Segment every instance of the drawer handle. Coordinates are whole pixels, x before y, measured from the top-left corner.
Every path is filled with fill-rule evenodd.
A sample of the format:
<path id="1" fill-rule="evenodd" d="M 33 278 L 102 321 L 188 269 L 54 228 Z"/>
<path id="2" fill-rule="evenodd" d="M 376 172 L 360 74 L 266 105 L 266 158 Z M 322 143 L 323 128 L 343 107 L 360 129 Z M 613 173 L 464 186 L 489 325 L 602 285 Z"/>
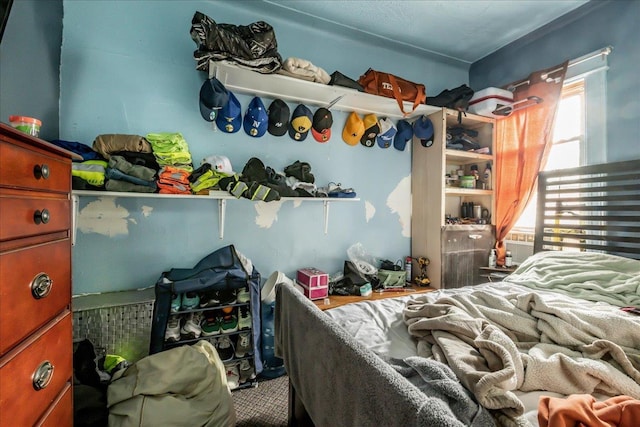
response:
<path id="1" fill-rule="evenodd" d="M 40 179 L 40 178 L 44 179 L 48 179 L 50 175 L 50 170 L 47 164 L 44 164 L 40 165 L 35 165 L 34 168 L 34 175 L 36 179 Z"/>
<path id="2" fill-rule="evenodd" d="M 477 240 L 482 238 L 482 235 L 476 234 L 470 234 L 469 237 L 470 239 Z"/>
<path id="3" fill-rule="evenodd" d="M 50 219 L 50 215 L 48 210 L 46 209 L 42 209 L 44 210 L 36 210 L 34 214 L 34 221 L 37 225 L 41 223 L 43 224 L 47 224 L 48 223 Z"/>
<path id="4" fill-rule="evenodd" d="M 48 361 L 43 361 L 36 370 L 33 375 L 32 382 L 33 386 L 36 391 L 42 390 L 48 386 L 52 379 L 54 371 L 54 366 Z"/>
<path id="5" fill-rule="evenodd" d="M 32 294 L 35 299 L 41 299 L 46 297 L 50 293 L 52 288 L 53 282 L 49 276 L 45 273 L 40 273 L 32 280 L 31 284 L 31 288 Z"/>

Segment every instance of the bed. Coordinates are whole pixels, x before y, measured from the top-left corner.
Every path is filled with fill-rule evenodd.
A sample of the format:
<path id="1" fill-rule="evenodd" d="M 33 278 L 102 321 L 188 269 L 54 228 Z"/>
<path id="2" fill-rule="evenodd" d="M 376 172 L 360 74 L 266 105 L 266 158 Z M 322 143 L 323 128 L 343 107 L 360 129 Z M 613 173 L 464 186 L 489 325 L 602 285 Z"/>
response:
<path id="1" fill-rule="evenodd" d="M 567 403 L 582 405 L 606 401 L 620 406 L 637 426 L 640 411 L 640 317 L 621 308 L 640 305 L 640 159 L 539 174 L 539 210 L 534 253 L 503 281 L 436 291 L 424 294 L 351 304 L 322 312 L 291 286 L 278 286 L 275 316 L 276 354 L 283 358 L 290 382 L 290 425 L 341 426 L 537 426 L 541 415 L 540 425 L 561 425 L 553 420 L 566 419 Z"/>

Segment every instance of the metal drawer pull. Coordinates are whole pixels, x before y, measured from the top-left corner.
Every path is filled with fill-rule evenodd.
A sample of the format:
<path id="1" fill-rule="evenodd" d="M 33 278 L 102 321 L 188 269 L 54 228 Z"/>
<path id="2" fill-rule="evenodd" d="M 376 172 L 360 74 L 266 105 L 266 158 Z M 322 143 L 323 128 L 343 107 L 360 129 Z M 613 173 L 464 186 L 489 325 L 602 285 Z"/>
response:
<path id="1" fill-rule="evenodd" d="M 41 210 L 43 211 L 37 210 L 35 211 L 34 216 L 34 221 L 37 225 L 41 223 L 44 224 L 48 223 L 50 219 L 50 215 L 48 210 L 46 209 Z"/>
<path id="2" fill-rule="evenodd" d="M 52 288 L 53 282 L 49 276 L 45 273 L 40 273 L 32 280 L 31 285 L 31 290 L 32 294 L 35 299 L 41 299 L 46 297 L 50 293 Z"/>
<path id="3" fill-rule="evenodd" d="M 482 237 L 482 235 L 475 234 L 471 234 L 470 236 L 469 234 L 469 238 L 475 240 L 481 239 Z"/>
<path id="4" fill-rule="evenodd" d="M 48 179 L 50 175 L 50 170 L 47 164 L 44 164 L 40 165 L 35 165 L 34 168 L 34 175 L 36 179 L 40 179 L 40 178 L 44 179 Z"/>
<path id="5" fill-rule="evenodd" d="M 54 371 L 54 366 L 48 361 L 43 361 L 40 365 L 36 370 L 33 375 L 32 382 L 33 386 L 36 391 L 42 390 L 48 386 L 52 379 Z"/>

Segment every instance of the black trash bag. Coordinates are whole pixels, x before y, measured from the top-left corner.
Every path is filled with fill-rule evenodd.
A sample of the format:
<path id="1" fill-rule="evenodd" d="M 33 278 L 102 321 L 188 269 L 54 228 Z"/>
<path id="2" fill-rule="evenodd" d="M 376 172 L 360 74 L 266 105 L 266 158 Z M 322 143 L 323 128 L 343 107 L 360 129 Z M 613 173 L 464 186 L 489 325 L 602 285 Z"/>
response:
<path id="1" fill-rule="evenodd" d="M 331 282 L 329 286 L 329 293 L 333 295 L 353 295 L 360 296 L 360 287 L 370 283 L 372 289 L 377 289 L 379 286 L 379 281 L 377 277 L 363 274 L 357 268 L 351 261 L 345 260 L 343 271 L 343 278 L 336 282 Z"/>
<path id="2" fill-rule="evenodd" d="M 258 21 L 246 26 L 229 24 L 218 24 L 208 16 L 200 12 L 195 12 L 190 33 L 192 39 L 197 44 L 197 49 L 194 53 L 194 58 L 197 62 L 196 69 L 207 72 L 209 71 L 209 60 L 215 61 L 228 60 L 261 73 L 273 73 L 282 67 L 282 59 L 277 50 L 277 42 L 273 27 L 264 21 Z"/>

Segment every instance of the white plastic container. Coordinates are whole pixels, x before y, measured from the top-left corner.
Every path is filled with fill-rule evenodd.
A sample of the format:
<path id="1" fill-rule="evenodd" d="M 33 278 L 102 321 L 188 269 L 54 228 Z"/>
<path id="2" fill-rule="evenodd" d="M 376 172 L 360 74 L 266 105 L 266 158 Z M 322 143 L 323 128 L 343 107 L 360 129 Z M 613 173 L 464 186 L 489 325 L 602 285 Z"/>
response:
<path id="1" fill-rule="evenodd" d="M 468 110 L 470 113 L 494 118 L 502 118 L 506 116 L 492 113 L 501 106 L 509 106 L 513 104 L 513 93 L 507 90 L 493 87 L 490 87 L 474 93 L 474 95 L 469 102 L 469 108 Z"/>

